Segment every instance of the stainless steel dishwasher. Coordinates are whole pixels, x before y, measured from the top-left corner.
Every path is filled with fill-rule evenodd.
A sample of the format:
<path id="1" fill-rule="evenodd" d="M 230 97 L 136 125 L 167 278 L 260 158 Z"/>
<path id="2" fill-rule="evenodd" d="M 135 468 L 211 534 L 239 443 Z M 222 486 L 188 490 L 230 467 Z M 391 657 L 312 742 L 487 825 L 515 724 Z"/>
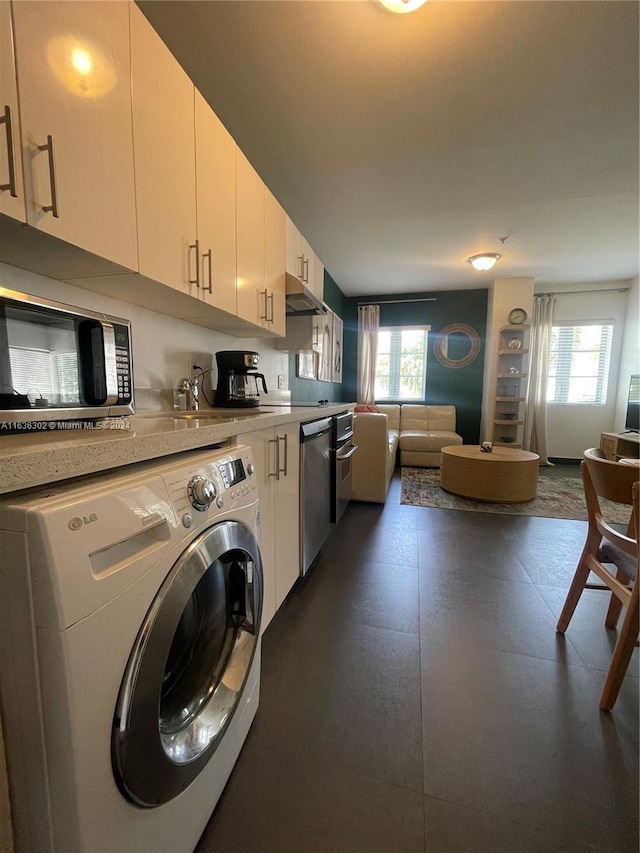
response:
<path id="1" fill-rule="evenodd" d="M 331 452 L 332 418 L 323 418 L 315 421 L 302 423 L 300 427 L 301 456 L 300 473 L 300 530 L 301 574 L 305 575 L 330 532 L 331 504 Z"/>

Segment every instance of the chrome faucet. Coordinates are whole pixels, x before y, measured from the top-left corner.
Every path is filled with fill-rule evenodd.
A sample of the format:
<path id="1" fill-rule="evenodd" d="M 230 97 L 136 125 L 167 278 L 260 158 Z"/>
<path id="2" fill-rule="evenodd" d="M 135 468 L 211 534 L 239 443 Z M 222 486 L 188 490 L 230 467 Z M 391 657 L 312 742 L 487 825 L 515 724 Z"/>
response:
<path id="1" fill-rule="evenodd" d="M 190 411 L 199 411 L 199 396 L 198 379 L 200 374 L 195 374 L 190 378 L 182 378 L 176 387 L 180 395 L 185 394 L 185 410 Z"/>
<path id="2" fill-rule="evenodd" d="M 212 371 L 212 368 L 205 369 L 194 363 L 193 368 L 193 372 L 190 378 L 181 378 L 173 395 L 184 396 L 184 410 L 191 411 L 200 411 L 200 389 L 198 383 L 201 378 Z M 207 404 L 212 405 L 208 399 L 205 391 L 203 387 L 202 394 Z"/>

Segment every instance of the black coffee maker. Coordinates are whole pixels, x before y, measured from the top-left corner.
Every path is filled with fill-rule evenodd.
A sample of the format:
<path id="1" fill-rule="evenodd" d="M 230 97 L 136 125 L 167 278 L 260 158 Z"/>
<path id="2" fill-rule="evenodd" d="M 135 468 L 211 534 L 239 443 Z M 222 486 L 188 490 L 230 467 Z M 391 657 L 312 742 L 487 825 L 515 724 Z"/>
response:
<path id="1" fill-rule="evenodd" d="M 216 353 L 216 359 L 218 376 L 215 401 L 216 407 L 240 408 L 251 407 L 258 407 L 260 403 L 260 397 L 257 380 L 261 380 L 262 388 L 266 395 L 268 391 L 264 375 L 257 371 L 259 360 L 259 353 L 248 351 L 221 351 Z"/>

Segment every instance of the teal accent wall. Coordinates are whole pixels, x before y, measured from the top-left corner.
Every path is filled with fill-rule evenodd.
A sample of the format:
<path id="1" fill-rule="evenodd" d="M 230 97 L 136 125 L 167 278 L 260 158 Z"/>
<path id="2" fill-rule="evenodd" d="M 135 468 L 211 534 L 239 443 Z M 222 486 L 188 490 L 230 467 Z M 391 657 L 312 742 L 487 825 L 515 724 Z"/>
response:
<path id="1" fill-rule="evenodd" d="M 292 402 L 310 402 L 315 403 L 322 399 L 332 402 L 341 402 L 345 399 L 342 391 L 343 385 L 338 383 L 301 379 L 296 376 L 296 355 L 292 352 L 289 357 L 289 384 Z M 324 278 L 324 303 L 340 317 L 344 318 L 347 300 L 337 284 L 325 269 Z"/>
<path id="2" fill-rule="evenodd" d="M 484 368 L 488 290 L 474 290 L 397 294 L 387 297 L 371 297 L 345 298 L 344 331 L 344 364 L 342 389 L 343 401 L 356 401 L 357 377 L 357 302 L 375 301 L 380 305 L 380 326 L 430 325 L 431 330 L 429 334 L 425 402 L 429 404 L 448 404 L 456 406 L 457 430 L 466 444 L 479 444 Z M 466 367 L 454 369 L 443 366 L 434 356 L 434 341 L 440 330 L 449 325 L 458 323 L 469 325 L 478 333 L 481 343 L 480 352 L 473 362 Z M 469 352 L 469 338 L 465 335 L 450 335 L 448 341 L 448 357 L 454 361 L 462 358 Z M 434 302 L 401 302 L 394 304 L 385 304 L 385 300 L 420 299 L 436 298 Z"/>

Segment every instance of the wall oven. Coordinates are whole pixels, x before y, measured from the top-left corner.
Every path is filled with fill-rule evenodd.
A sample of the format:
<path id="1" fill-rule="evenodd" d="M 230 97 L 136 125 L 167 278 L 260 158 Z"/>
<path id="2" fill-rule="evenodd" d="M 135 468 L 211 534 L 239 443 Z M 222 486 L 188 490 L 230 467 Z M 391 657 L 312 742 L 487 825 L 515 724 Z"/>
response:
<path id="1" fill-rule="evenodd" d="M 0 432 L 32 428 L 46 428 L 53 421 L 91 420 L 134 413 L 131 331 L 130 321 L 53 302 L 47 299 L 0 288 Z"/>
<path id="2" fill-rule="evenodd" d="M 352 458 L 359 448 L 353 444 L 353 414 L 346 413 L 334 416 L 333 421 L 332 456 L 332 484 L 331 523 L 337 523 L 340 519 L 351 499 L 352 491 Z"/>

